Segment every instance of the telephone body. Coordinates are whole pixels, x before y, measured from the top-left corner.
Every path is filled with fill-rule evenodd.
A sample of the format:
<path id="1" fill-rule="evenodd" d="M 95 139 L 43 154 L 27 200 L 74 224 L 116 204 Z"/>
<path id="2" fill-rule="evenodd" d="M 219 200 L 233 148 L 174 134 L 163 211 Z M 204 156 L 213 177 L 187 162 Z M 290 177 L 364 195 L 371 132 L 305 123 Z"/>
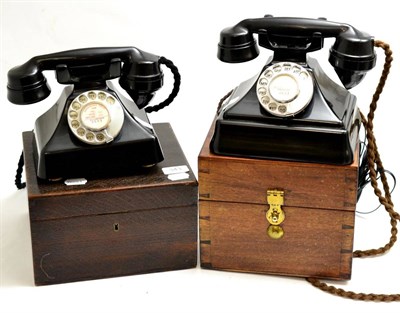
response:
<path id="1" fill-rule="evenodd" d="M 259 45 L 273 51 L 273 55 L 257 75 L 236 87 L 221 107 L 217 115 L 214 134 L 211 143 L 211 150 L 217 154 L 236 156 L 346 165 L 352 163 L 356 148 L 361 121 L 360 114 L 356 104 L 356 97 L 347 90 L 357 85 L 376 62 L 373 38 L 349 25 L 332 22 L 322 19 L 275 17 L 268 15 L 263 18 L 243 20 L 235 26 L 224 29 L 221 33 L 218 48 L 218 58 L 224 62 L 235 63 L 248 61 L 257 57 L 259 53 L 253 33 L 258 34 Z M 309 57 L 307 53 L 321 49 L 326 37 L 337 38 L 330 50 L 329 62 L 334 68 L 344 86 L 338 85 L 326 75 L 316 59 Z"/>
<path id="2" fill-rule="evenodd" d="M 35 121 L 33 147 L 37 175 L 41 180 L 57 180 L 61 178 L 81 178 L 125 174 L 153 165 L 163 160 L 162 148 L 144 109 L 148 105 L 154 94 L 163 84 L 163 73 L 160 68 L 161 58 L 133 47 L 120 47 L 116 48 L 92 48 L 72 50 L 34 57 L 24 64 L 13 68 L 8 73 L 8 99 L 14 104 L 29 104 L 41 101 L 51 93 L 42 71 L 54 69 L 58 83 L 67 85 L 55 105 Z M 121 86 L 132 99 L 129 99 L 119 92 L 112 79 L 118 78 Z"/>

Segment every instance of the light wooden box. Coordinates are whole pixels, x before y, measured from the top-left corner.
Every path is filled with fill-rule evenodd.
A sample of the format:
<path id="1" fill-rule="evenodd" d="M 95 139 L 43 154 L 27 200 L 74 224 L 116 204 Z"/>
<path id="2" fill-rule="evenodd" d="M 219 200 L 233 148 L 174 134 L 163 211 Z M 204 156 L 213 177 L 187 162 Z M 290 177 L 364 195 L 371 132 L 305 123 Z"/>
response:
<path id="1" fill-rule="evenodd" d="M 353 164 L 345 166 L 230 157 L 213 154 L 210 150 L 211 130 L 203 146 L 199 156 L 199 205 L 201 264 L 202 268 L 255 273 L 265 273 L 305 277 L 313 277 L 343 280 L 351 278 L 354 226 L 358 172 L 358 159 L 354 160 Z M 284 192 L 284 202 L 283 209 L 286 219 L 279 225 L 283 230 L 283 237 L 274 240 L 266 233 L 270 224 L 265 216 L 268 210 L 267 190 L 280 190 Z"/>

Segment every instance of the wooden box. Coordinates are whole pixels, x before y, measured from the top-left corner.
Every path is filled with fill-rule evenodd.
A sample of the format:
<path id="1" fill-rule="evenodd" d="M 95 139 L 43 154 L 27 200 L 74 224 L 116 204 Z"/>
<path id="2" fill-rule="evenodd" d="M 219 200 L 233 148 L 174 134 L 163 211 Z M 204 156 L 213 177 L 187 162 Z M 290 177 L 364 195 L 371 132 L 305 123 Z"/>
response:
<path id="1" fill-rule="evenodd" d="M 32 146 L 32 132 L 23 133 L 25 163 L 31 232 L 35 285 L 43 285 L 100 278 L 195 267 L 197 263 L 197 211 L 198 189 L 196 180 L 169 124 L 155 124 L 155 129 L 159 137 L 164 154 L 165 160 L 152 168 L 145 174 L 115 178 L 90 180 L 84 186 L 67 186 L 62 182 L 49 184 L 37 180 L 33 161 Z M 169 176 L 163 173 L 163 168 L 183 165 L 188 167 L 188 175 L 182 174 L 179 180 L 172 180 L 180 177 Z"/>
<path id="2" fill-rule="evenodd" d="M 234 271 L 335 279 L 339 280 L 350 279 L 351 272 L 354 224 L 357 186 L 358 159 L 352 165 L 344 166 L 253 159 L 221 156 L 211 153 L 209 148 L 211 136 L 210 132 L 199 155 L 199 209 L 201 266 L 205 268 Z M 282 207 L 286 217 L 280 226 L 284 236 L 278 239 L 270 237 L 267 231 L 270 225 L 266 215 L 270 207 L 267 202 L 267 190 L 278 190 L 284 192 L 284 203 Z"/>

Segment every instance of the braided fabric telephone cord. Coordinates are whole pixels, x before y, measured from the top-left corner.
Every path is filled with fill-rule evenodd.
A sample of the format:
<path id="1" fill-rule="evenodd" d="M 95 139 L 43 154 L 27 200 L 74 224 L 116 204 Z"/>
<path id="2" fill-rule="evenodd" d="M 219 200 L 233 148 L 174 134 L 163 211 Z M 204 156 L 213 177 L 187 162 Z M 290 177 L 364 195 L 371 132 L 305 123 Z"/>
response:
<path id="1" fill-rule="evenodd" d="M 156 105 L 148 107 L 145 108 L 145 112 L 148 113 L 156 112 L 164 108 L 170 104 L 178 94 L 180 88 L 181 78 L 180 74 L 177 67 L 176 67 L 172 61 L 164 57 L 160 57 L 159 62 L 161 64 L 163 64 L 171 70 L 172 74 L 173 74 L 174 80 L 173 88 L 170 94 L 167 98 L 167 99 L 160 103 Z"/>
<path id="2" fill-rule="evenodd" d="M 390 216 L 391 234 L 389 241 L 386 245 L 377 249 L 359 250 L 353 252 L 353 257 L 365 257 L 381 255 L 388 251 L 393 246 L 397 239 L 397 220 L 400 220 L 400 215 L 394 210 L 394 206 L 391 198 L 390 191 L 382 162 L 378 150 L 373 130 L 373 125 L 374 113 L 377 107 L 377 103 L 386 81 L 390 68 L 392 60 L 392 52 L 388 44 L 380 41 L 375 41 L 375 46 L 384 49 L 386 58 L 384 66 L 379 83 L 373 96 L 371 101 L 369 114 L 366 119 L 362 114 L 362 121 L 366 129 L 368 144 L 367 148 L 368 168 L 369 166 L 371 184 L 375 194 Z M 307 278 L 306 280 L 316 287 L 326 292 L 339 296 L 356 300 L 384 302 L 395 301 L 400 301 L 400 294 L 367 294 L 348 291 L 328 285 L 315 278 Z M 384 191 L 384 196 L 378 186 L 377 179 L 377 171 L 380 175 Z"/>

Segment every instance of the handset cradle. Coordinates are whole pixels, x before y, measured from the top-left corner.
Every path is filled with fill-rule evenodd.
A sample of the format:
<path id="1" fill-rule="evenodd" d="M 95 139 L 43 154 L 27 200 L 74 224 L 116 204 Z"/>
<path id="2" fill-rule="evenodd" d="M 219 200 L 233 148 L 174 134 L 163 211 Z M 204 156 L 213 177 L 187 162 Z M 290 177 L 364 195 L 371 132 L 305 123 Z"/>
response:
<path id="1" fill-rule="evenodd" d="M 373 37 L 349 25 L 318 19 L 275 17 L 268 15 L 263 18 L 243 20 L 235 26 L 224 29 L 221 33 L 218 49 L 218 58 L 224 62 L 233 63 L 249 61 L 258 56 L 259 51 L 253 34 L 258 34 L 258 45 L 273 51 L 273 56 L 255 77 L 235 88 L 217 115 L 214 135 L 210 146 L 214 153 L 227 155 L 309 162 L 340 164 L 350 164 L 353 160 L 361 121 L 355 97 L 347 90 L 357 85 L 375 64 L 376 60 Z M 332 37 L 336 39 L 330 50 L 329 62 L 334 68 L 344 86 L 337 85 L 324 72 L 316 60 L 306 54 L 323 48 L 324 38 Z"/>
<path id="2" fill-rule="evenodd" d="M 34 57 L 27 62 L 10 70 L 8 74 L 8 99 L 15 104 L 30 104 L 44 100 L 50 93 L 50 88 L 42 71 L 47 70 L 54 70 L 58 83 L 67 85 L 55 105 L 35 121 L 33 149 L 38 177 L 45 180 L 80 177 L 90 178 L 130 174 L 157 163 L 163 160 L 163 153 L 156 134 L 145 112 L 156 111 L 168 105 L 178 93 L 180 81 L 179 72 L 172 62 L 164 58 L 140 50 L 134 47 L 119 47 L 117 48 L 91 48 L 66 51 Z M 161 104 L 154 106 L 147 106 L 155 93 L 163 84 L 163 74 L 160 64 L 166 64 L 172 70 L 175 80 L 174 88 L 169 98 Z M 127 93 L 131 99 L 124 96 L 115 85 L 114 78 L 119 78 L 119 84 Z"/>

